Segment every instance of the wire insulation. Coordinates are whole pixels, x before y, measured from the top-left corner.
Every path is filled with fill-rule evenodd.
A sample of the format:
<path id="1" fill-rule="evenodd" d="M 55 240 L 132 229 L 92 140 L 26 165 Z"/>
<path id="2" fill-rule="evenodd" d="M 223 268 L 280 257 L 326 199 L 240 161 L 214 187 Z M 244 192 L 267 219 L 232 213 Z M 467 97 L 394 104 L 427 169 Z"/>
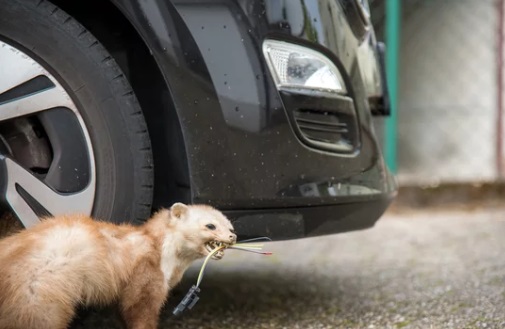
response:
<path id="1" fill-rule="evenodd" d="M 237 247 L 231 247 L 227 248 L 230 249 L 246 251 L 259 254 L 266 255 L 272 255 L 272 253 L 270 252 L 265 252 L 252 249 L 243 248 Z"/>
<path id="2" fill-rule="evenodd" d="M 198 288 L 203 278 L 203 275 L 208 262 L 215 254 L 221 250 L 226 249 L 231 249 L 251 252 L 253 253 L 265 255 L 272 255 L 272 252 L 265 252 L 261 251 L 263 247 L 263 244 L 253 243 L 249 243 L 247 242 L 262 241 L 270 241 L 272 240 L 264 236 L 259 238 L 250 239 L 241 241 L 231 246 L 227 247 L 223 245 L 217 247 L 210 252 L 206 257 L 203 263 L 198 276 L 196 286 Z"/>
<path id="3" fill-rule="evenodd" d="M 258 241 L 273 241 L 270 238 L 266 237 L 259 237 L 255 238 L 249 239 L 238 241 L 238 243 L 242 243 Z"/>
<path id="4" fill-rule="evenodd" d="M 224 246 L 221 246 L 217 247 L 208 254 L 203 263 L 198 277 L 196 286 L 199 287 L 200 284 L 203 277 L 203 274 L 206 266 L 210 258 L 216 254 L 219 251 L 225 248 Z"/>

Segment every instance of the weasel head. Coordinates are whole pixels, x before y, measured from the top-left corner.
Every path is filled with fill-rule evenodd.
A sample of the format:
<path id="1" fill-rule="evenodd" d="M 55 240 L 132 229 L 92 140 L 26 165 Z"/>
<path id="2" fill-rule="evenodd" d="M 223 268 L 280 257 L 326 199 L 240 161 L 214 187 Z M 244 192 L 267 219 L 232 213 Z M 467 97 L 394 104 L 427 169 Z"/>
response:
<path id="1" fill-rule="evenodd" d="M 212 250 L 219 246 L 229 246 L 236 242 L 237 237 L 230 221 L 221 212 L 210 206 L 206 205 L 187 205 L 180 203 L 175 203 L 170 209 L 171 220 L 176 230 L 182 237 L 181 245 L 178 247 L 182 254 L 189 257 L 198 258 L 206 257 Z M 221 259 L 224 255 L 224 251 L 220 250 L 212 257 L 215 259 Z"/>

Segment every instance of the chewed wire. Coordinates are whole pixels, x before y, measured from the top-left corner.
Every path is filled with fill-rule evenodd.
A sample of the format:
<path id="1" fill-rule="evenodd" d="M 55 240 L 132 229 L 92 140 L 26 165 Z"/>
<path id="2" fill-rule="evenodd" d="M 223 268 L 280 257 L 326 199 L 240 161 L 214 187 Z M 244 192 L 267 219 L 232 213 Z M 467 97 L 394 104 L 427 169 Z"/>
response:
<path id="1" fill-rule="evenodd" d="M 230 249 L 246 251 L 259 254 L 266 255 L 272 255 L 272 252 L 265 252 L 257 250 L 244 248 L 238 247 L 230 247 L 227 249 Z"/>
<path id="2" fill-rule="evenodd" d="M 236 243 L 246 243 L 258 241 L 273 241 L 269 238 L 267 237 L 256 237 L 258 238 L 253 238 L 239 241 Z"/>
<path id="3" fill-rule="evenodd" d="M 210 258 L 216 254 L 219 251 L 225 248 L 224 246 L 218 246 L 208 254 L 203 263 L 198 277 L 196 286 L 199 287 L 200 284 L 203 277 L 204 271 L 207 264 Z"/>
<path id="4" fill-rule="evenodd" d="M 240 241 L 232 246 L 227 247 L 223 246 L 219 246 L 214 249 L 208 254 L 203 263 L 198 276 L 196 287 L 200 287 L 199 286 L 203 278 L 203 275 L 208 262 L 215 254 L 221 250 L 226 249 L 231 249 L 251 252 L 253 253 L 265 255 L 272 255 L 272 252 L 265 252 L 261 251 L 263 247 L 263 244 L 254 244 L 248 242 L 261 241 L 270 241 L 272 240 L 264 236 L 259 238 L 249 239 Z"/>

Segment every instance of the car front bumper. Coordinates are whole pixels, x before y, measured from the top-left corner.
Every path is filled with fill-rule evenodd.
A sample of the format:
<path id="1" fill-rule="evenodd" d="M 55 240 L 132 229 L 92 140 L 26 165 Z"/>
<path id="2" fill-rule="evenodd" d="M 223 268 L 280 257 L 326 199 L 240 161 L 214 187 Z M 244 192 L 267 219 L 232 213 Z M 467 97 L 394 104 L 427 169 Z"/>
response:
<path id="1" fill-rule="evenodd" d="M 193 203 L 208 203 L 226 211 L 247 236 L 259 234 L 282 238 L 289 238 L 338 232 L 371 226 L 381 215 L 396 193 L 397 187 L 394 179 L 386 167 L 373 128 L 371 99 L 375 100 L 382 92 L 380 85 L 382 78 L 373 28 L 361 19 L 355 1 L 331 0 L 275 1 L 202 1 L 122 0 L 129 4 L 123 6 L 136 9 L 135 24 L 147 43 L 165 77 L 182 131 L 190 177 L 191 198 Z M 263 40 L 271 38 L 299 44 L 320 52 L 332 60 L 341 72 L 349 93 L 357 138 L 352 152 L 338 152 L 312 145 L 301 138 L 294 117 L 297 111 L 307 110 L 299 105 L 310 106 L 309 111 L 339 111 L 338 106 L 332 108 L 331 98 L 316 93 L 305 95 L 288 95 L 277 90 L 262 52 Z"/>
<path id="2" fill-rule="evenodd" d="M 268 237 L 274 240 L 285 240 L 347 232 L 372 227 L 382 215 L 393 200 L 395 193 L 356 198 L 352 201 L 346 202 L 341 199 L 342 203 L 333 205 L 286 208 L 230 211 L 226 211 L 226 215 L 232 220 L 235 229 L 239 234 L 239 239 L 251 238 L 262 236 Z"/>

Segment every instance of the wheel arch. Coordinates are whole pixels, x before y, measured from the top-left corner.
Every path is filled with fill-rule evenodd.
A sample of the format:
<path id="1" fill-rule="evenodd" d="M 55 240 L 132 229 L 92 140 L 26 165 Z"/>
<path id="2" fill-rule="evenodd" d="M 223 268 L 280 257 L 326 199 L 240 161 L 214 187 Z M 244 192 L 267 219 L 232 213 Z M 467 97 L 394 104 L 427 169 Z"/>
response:
<path id="1" fill-rule="evenodd" d="M 170 88 L 155 58 L 151 53 L 148 45 L 139 33 L 135 24 L 122 10 L 121 0 L 102 1 L 98 0 L 76 0 L 72 1 L 58 0 L 50 0 L 79 21 L 84 26 L 93 33 L 96 37 L 112 55 L 129 80 L 138 99 L 145 117 L 151 139 L 154 162 L 154 192 L 153 209 L 167 206 L 176 201 L 191 203 L 190 178 L 186 147 L 175 105 L 171 97 Z"/>

